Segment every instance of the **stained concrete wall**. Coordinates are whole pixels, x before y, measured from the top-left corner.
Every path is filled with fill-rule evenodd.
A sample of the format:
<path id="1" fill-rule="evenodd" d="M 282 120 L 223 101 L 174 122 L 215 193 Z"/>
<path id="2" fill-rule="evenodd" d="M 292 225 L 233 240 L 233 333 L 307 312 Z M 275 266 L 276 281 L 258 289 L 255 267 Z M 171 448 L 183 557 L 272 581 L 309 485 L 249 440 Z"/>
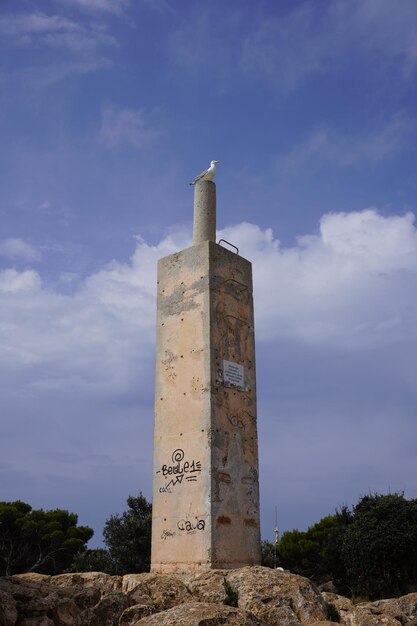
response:
<path id="1" fill-rule="evenodd" d="M 256 420 L 255 360 L 251 263 L 209 240 L 186 250 L 162 259 L 158 266 L 157 343 L 155 405 L 153 523 L 152 536 L 152 571 L 203 571 L 214 567 L 231 568 L 260 562 L 258 463 Z M 244 367 L 244 380 L 239 383 L 239 388 L 231 386 L 224 378 L 224 360 Z"/>
<path id="2" fill-rule="evenodd" d="M 241 257 L 214 243 L 210 248 L 210 294 L 211 398 L 212 435 L 211 454 L 212 495 L 211 500 L 212 535 L 211 567 L 227 568 L 260 563 L 260 553 L 258 459 L 254 325 L 251 264 Z M 243 366 L 244 380 L 243 388 L 227 387 L 222 380 L 223 360 Z"/>

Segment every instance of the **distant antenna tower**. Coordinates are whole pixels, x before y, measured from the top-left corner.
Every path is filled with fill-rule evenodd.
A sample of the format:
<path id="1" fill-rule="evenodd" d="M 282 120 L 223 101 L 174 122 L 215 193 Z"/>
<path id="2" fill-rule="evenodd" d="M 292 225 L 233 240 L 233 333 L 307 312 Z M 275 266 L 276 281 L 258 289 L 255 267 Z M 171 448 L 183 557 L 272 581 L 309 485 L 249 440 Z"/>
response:
<path id="1" fill-rule="evenodd" d="M 274 569 L 278 568 L 277 567 L 277 546 L 279 542 L 279 534 L 278 523 L 277 510 L 277 506 L 275 506 L 275 524 L 274 533 L 275 537 L 274 544 Z"/>

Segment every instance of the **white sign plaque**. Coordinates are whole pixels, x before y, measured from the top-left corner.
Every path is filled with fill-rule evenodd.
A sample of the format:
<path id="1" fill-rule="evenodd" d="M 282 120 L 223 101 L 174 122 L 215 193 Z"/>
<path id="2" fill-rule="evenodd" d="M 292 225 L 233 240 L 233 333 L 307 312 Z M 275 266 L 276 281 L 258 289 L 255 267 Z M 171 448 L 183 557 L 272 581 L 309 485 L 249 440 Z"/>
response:
<path id="1" fill-rule="evenodd" d="M 244 369 L 243 365 L 234 362 L 223 360 L 223 385 L 230 387 L 235 387 L 244 390 Z"/>

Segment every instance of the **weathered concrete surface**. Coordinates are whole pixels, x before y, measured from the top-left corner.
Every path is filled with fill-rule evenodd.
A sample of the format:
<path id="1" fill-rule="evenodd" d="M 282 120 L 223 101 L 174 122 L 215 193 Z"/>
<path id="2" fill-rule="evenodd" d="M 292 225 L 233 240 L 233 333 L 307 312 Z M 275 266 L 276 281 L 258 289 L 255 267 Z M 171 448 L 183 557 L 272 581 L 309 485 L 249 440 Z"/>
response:
<path id="1" fill-rule="evenodd" d="M 254 330 L 251 263 L 210 240 L 160 260 L 158 267 L 157 341 L 155 403 L 154 468 L 152 572 L 198 572 L 213 568 L 233 568 L 260 563 L 259 501 Z M 224 361 L 244 372 L 238 387 L 230 386 L 224 375 Z"/>
<path id="2" fill-rule="evenodd" d="M 216 186 L 213 182 L 203 180 L 196 183 L 194 189 L 194 212 L 193 235 L 193 246 L 194 246 L 206 241 L 216 241 Z"/>
<path id="3" fill-rule="evenodd" d="M 260 563 L 259 491 L 255 361 L 255 347 L 251 265 L 248 261 L 218 245 L 210 244 L 210 277 L 211 389 L 212 434 L 211 443 L 211 504 L 212 528 L 211 567 L 216 568 L 234 568 Z M 224 361 L 243 366 L 244 381 L 239 388 L 225 386 L 223 369 Z"/>

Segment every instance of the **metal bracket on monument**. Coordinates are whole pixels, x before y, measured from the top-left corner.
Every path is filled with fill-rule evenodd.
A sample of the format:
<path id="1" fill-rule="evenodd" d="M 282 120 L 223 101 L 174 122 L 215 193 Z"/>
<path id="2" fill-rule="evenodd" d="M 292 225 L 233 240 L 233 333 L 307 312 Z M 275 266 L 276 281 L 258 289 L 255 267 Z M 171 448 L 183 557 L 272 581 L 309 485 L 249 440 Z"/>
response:
<path id="1" fill-rule="evenodd" d="M 224 239 L 220 239 L 218 242 L 218 245 L 220 245 L 222 241 L 223 242 L 227 244 L 236 250 L 236 254 L 239 254 L 239 250 L 238 247 Z"/>

